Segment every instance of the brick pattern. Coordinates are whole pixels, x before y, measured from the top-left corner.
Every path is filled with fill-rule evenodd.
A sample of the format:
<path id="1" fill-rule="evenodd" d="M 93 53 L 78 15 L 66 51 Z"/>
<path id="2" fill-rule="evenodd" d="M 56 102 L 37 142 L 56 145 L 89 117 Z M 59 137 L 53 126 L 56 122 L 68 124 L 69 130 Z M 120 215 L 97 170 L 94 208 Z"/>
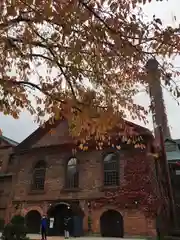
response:
<path id="1" fill-rule="evenodd" d="M 6 176 L 4 179 L 1 175 L 0 182 L 0 218 L 5 219 L 6 219 L 7 213 L 7 209 L 11 201 L 10 197 L 12 188 L 12 180 L 11 176 Z M 10 172 L 12 172 L 11 166 L 8 167 L 9 161 L 9 157 L 13 150 L 12 147 L 3 142 L 1 142 L 0 149 L 0 174 L 12 173 Z"/>
<path id="2" fill-rule="evenodd" d="M 87 223 L 88 216 L 87 199 L 94 199 L 105 196 L 102 190 L 103 184 L 103 175 L 102 152 L 100 151 L 84 152 L 76 154 L 79 161 L 79 171 L 80 175 L 79 182 L 79 190 L 74 192 L 65 191 L 64 187 L 65 171 L 65 167 L 67 160 L 71 157 L 71 153 L 66 151 L 65 153 L 55 153 L 49 154 L 39 152 L 36 155 L 28 153 L 25 155 L 19 157 L 19 172 L 13 188 L 13 201 L 24 203 L 23 207 L 21 207 L 20 214 L 26 215 L 29 210 L 36 210 L 41 214 L 46 213 L 49 207 L 49 202 L 57 201 L 66 201 L 74 199 L 79 199 L 85 214 L 84 221 L 84 230 L 87 231 L 88 227 Z M 125 211 L 122 209 L 116 209 L 116 205 L 111 207 L 119 211 L 123 215 L 125 235 L 154 235 L 154 229 L 142 213 L 137 210 L 133 211 Z M 30 187 L 33 167 L 37 161 L 41 159 L 45 159 L 47 161 L 48 167 L 46 174 L 45 191 L 40 193 L 34 193 L 30 191 Z M 110 206 L 105 206 L 97 211 L 97 209 L 92 211 L 92 219 L 93 225 L 92 227 L 94 232 L 99 232 L 99 220 L 102 213 L 109 208 Z M 120 159 L 120 185 L 125 185 L 126 178 L 125 177 L 125 167 L 128 167 L 128 158 L 125 153 L 122 153 Z M 16 211 L 11 214 L 15 214 Z M 26 159 L 26 161 L 22 160 Z"/>
<path id="3" fill-rule="evenodd" d="M 104 212 L 110 209 L 113 209 L 119 212 L 123 216 L 124 228 L 124 234 L 127 236 L 155 236 L 155 230 L 154 221 L 146 218 L 142 212 L 138 210 L 129 210 L 117 209 L 116 206 L 110 206 L 112 207 L 106 206 L 102 208 L 93 212 L 92 213 L 92 217 L 93 227 L 92 227 L 94 232 L 100 232 L 100 218 L 103 213 Z"/>
<path id="4" fill-rule="evenodd" d="M 9 148 L 0 148 L 0 173 L 12 172 L 11 171 L 11 169 L 8 169 L 9 157 L 13 150 L 10 146 Z"/>
<path id="5" fill-rule="evenodd" d="M 98 151 L 78 152 L 76 156 L 79 162 L 78 166 L 79 174 L 79 188 L 75 191 L 69 191 L 65 188 L 66 164 L 70 157 L 72 157 L 72 149 L 62 149 L 60 145 L 55 151 L 50 149 L 43 149 L 37 147 L 55 145 L 68 141 L 66 124 L 64 123 L 56 129 L 55 133 L 48 133 L 41 139 L 31 147 L 39 149 L 33 152 L 31 150 L 19 155 L 16 155 L 11 165 L 7 163 L 3 171 L 10 171 L 14 173 L 11 187 L 10 185 L 6 186 L 10 193 L 7 200 L 8 206 L 5 214 L 7 223 L 13 215 L 18 213 L 25 215 L 32 210 L 36 210 L 41 214 L 46 213 L 51 203 L 65 201 L 79 200 L 82 208 L 85 214 L 84 221 L 84 230 L 87 231 L 88 227 L 87 222 L 88 214 L 87 201 L 104 197 L 103 184 L 103 160 L 102 156 L 104 152 Z M 110 207 L 119 211 L 123 215 L 125 235 L 154 235 L 154 226 L 152 220 L 146 219 L 142 212 L 137 209 L 129 211 L 119 206 L 108 206 L 104 206 L 99 209 L 92 210 L 92 227 L 94 232 L 99 232 L 99 220 L 102 213 Z M 44 191 L 36 192 L 31 192 L 31 187 L 33 168 L 38 160 L 45 160 L 47 164 L 45 187 Z M 126 152 L 120 151 L 120 186 L 123 188 L 126 184 L 126 169 L 128 166 L 128 159 L 133 156 L 133 152 L 127 151 Z M 0 199 L 0 206 L 4 202 Z M 136 156 L 138 156 L 136 150 Z M 5 180 L 5 184 L 8 184 Z"/>
<path id="6" fill-rule="evenodd" d="M 154 221 L 155 220 L 146 218 L 142 212 L 137 209 L 135 210 L 125 210 L 116 208 L 116 206 L 109 206 L 107 205 L 102 208 L 94 210 L 91 212 L 92 224 L 92 231 L 95 233 L 100 233 L 100 219 L 102 214 L 106 211 L 110 209 L 116 210 L 117 211 L 123 216 L 124 230 L 124 234 L 127 236 L 152 236 L 150 237 L 156 236 L 155 225 Z M 49 207 L 48 203 L 40 204 L 41 203 L 27 204 L 26 202 L 20 210 L 17 210 L 12 213 L 12 215 L 17 214 L 22 214 L 24 217 L 29 211 L 34 210 L 38 211 L 41 215 L 46 214 Z M 83 205 L 83 210 L 85 214 L 83 221 L 83 226 L 84 232 L 88 232 L 88 211 L 87 204 Z"/>
<path id="7" fill-rule="evenodd" d="M 50 130 L 50 132 L 46 133 L 41 139 L 34 144 L 33 145 L 32 147 L 39 147 L 46 146 L 57 145 L 65 143 L 72 142 L 72 139 L 69 134 L 68 125 L 67 121 L 63 121 L 54 129 Z"/>
<path id="8" fill-rule="evenodd" d="M 18 166 L 19 172 L 16 179 L 14 180 L 15 184 L 13 188 L 15 201 L 42 200 L 51 200 L 53 195 L 53 199 L 70 199 L 74 198 L 76 199 L 104 197 L 104 194 L 101 190 L 103 186 L 103 164 L 102 153 L 101 151 L 81 152 L 77 154 L 77 158 L 79 162 L 78 168 L 79 172 L 79 190 L 74 192 L 69 192 L 64 190 L 65 183 L 66 171 L 65 173 L 67 160 L 72 156 L 71 152 L 68 153 L 55 153 L 47 155 L 44 151 L 43 155 L 41 152 L 36 154 L 37 155 L 27 153 L 27 154 L 21 156 L 17 156 L 19 164 Z M 31 191 L 31 187 L 33 167 L 37 161 L 43 159 L 47 162 L 48 167 L 46 171 L 45 189 L 44 192 L 38 194 L 34 194 Z M 120 184 L 123 184 L 125 180 L 124 173 L 124 169 L 126 162 L 124 152 L 120 156 Z M 26 159 L 26 161 L 23 160 Z"/>

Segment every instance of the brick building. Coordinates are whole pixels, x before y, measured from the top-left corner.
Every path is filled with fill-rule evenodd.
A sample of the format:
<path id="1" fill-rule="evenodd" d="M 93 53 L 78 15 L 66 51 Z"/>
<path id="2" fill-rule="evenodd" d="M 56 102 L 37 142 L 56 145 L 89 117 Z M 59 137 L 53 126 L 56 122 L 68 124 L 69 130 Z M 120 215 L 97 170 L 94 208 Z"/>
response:
<path id="1" fill-rule="evenodd" d="M 11 158 L 10 157 L 12 153 L 14 148 L 18 145 L 18 143 L 6 137 L 1 135 L 0 138 L 0 218 L 3 219 L 6 217 L 6 210 L 8 206 L 8 203 L 10 199 L 9 197 L 11 193 L 12 183 L 12 174 L 10 169 L 9 168 L 10 171 L 7 170 L 8 165 Z"/>
<path id="2" fill-rule="evenodd" d="M 5 157 L 1 173 L 3 181 L 0 181 L 0 187 L 9 190 L 8 199 L 4 199 L 2 191 L 0 202 L 0 210 L 6 201 L 5 211 L 1 214 L 8 222 L 14 214 L 21 214 L 26 216 L 26 222 L 30 232 L 39 232 L 41 215 L 47 214 L 51 226 L 49 230 L 49 235 L 59 235 L 63 234 L 63 219 L 66 214 L 72 216 L 72 227 L 78 236 L 88 231 L 99 233 L 104 236 L 117 236 L 132 235 L 151 236 L 155 234 L 155 226 L 154 219 L 146 215 L 139 204 L 139 199 L 129 196 L 134 204 L 129 208 L 122 204 L 107 200 L 106 193 L 119 189 L 121 198 L 123 199 L 124 194 L 128 195 L 127 181 L 130 162 L 137 160 L 135 167 L 134 172 L 138 171 L 140 165 L 147 164 L 143 167 L 150 170 L 154 169 L 152 156 L 148 154 L 152 146 L 153 138 L 150 132 L 146 129 L 128 122 L 127 124 L 144 139 L 145 149 L 131 147 L 131 144 L 121 144 L 121 149 L 113 148 L 108 147 L 102 150 L 97 150 L 93 144 L 89 146 L 89 151 L 78 151 L 73 154 L 74 142 L 69 134 L 67 122 L 64 120 L 57 121 L 53 124 L 46 123 L 45 128 L 39 128 L 20 144 L 15 146 L 9 157 Z M 156 189 L 154 182 L 152 179 L 152 189 Z M 141 174 L 147 175 L 147 171 Z"/>

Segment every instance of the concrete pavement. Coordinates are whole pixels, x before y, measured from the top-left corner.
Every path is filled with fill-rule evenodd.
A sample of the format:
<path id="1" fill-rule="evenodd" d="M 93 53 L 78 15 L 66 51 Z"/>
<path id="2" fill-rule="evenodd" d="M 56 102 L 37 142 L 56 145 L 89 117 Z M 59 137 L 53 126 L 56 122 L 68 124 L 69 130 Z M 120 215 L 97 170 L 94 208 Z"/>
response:
<path id="1" fill-rule="evenodd" d="M 71 239 L 79 240 L 104 240 L 102 239 L 110 240 L 114 240 L 116 239 L 121 240 L 121 238 L 109 238 L 95 237 L 91 237 L 87 236 L 89 237 L 83 237 L 71 238 L 68 239 L 73 240 Z M 33 240 L 40 240 L 41 238 L 41 236 L 39 235 L 32 234 L 28 235 L 29 238 Z M 64 240 L 64 237 L 55 237 L 57 236 L 51 237 L 50 236 L 46 238 L 48 239 L 46 240 Z M 124 239 L 125 240 L 145 240 L 145 238 L 122 238 L 122 240 Z"/>
<path id="2" fill-rule="evenodd" d="M 91 236 L 93 237 L 91 237 L 87 236 L 89 237 L 84 237 L 70 238 L 70 240 L 74 239 L 77 240 L 104 240 L 102 239 L 110 240 L 114 240 L 116 239 L 121 240 L 121 238 L 109 238 L 95 237 Z M 39 234 L 28 234 L 27 236 L 32 240 L 41 240 L 41 235 Z M 57 237 L 59 236 L 55 237 L 57 236 L 52 237 L 48 236 L 47 239 L 48 240 L 64 240 L 64 237 Z M 145 238 L 123 238 L 122 240 L 124 239 L 125 240 L 145 240 Z M 2 233 L 0 231 L 0 240 L 1 238 Z"/>

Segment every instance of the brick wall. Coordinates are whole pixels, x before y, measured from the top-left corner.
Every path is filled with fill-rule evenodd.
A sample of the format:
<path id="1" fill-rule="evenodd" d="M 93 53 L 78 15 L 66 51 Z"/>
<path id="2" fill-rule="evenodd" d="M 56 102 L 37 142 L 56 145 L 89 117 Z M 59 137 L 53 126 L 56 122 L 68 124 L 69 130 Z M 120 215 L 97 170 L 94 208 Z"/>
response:
<path id="1" fill-rule="evenodd" d="M 83 152 L 77 153 L 77 158 L 79 162 L 78 168 L 79 172 L 79 191 L 73 192 L 69 192 L 64 189 L 65 183 L 66 168 L 66 164 L 68 160 L 72 155 L 70 150 L 64 152 L 59 151 L 55 152 L 51 152 L 37 151 L 35 155 L 33 151 L 33 153 L 29 153 L 22 155 L 18 156 L 14 159 L 18 173 L 14 180 L 14 201 L 35 200 L 45 200 L 68 199 L 82 199 L 95 198 L 102 197 L 104 193 L 101 191 L 103 186 L 103 175 L 102 152 L 100 151 Z M 32 175 L 33 167 L 38 160 L 45 160 L 47 164 L 45 187 L 45 191 L 41 194 L 34 194 L 30 191 L 31 187 Z M 126 164 L 126 160 L 125 153 L 122 152 L 120 155 L 120 184 L 123 184 L 125 180 L 124 173 L 124 168 Z"/>
<path id="2" fill-rule="evenodd" d="M 9 172 L 9 171 L 8 167 L 9 157 L 13 150 L 10 146 L 9 148 L 0 148 L 0 172 L 5 173 L 5 172 Z"/>
<path id="3" fill-rule="evenodd" d="M 12 206 L 9 208 L 7 216 L 10 218 L 16 213 L 20 213 L 24 215 L 31 210 L 36 210 L 41 214 L 46 213 L 49 207 L 49 203 L 57 200 L 60 201 L 66 201 L 76 199 L 80 200 L 85 215 L 84 220 L 84 230 L 87 230 L 87 222 L 88 213 L 87 204 L 82 204 L 89 199 L 94 199 L 104 197 L 104 192 L 102 191 L 103 183 L 103 176 L 102 153 L 101 151 L 81 152 L 77 153 L 77 158 L 79 162 L 79 190 L 74 192 L 69 192 L 64 189 L 65 177 L 65 167 L 68 159 L 72 156 L 70 149 L 62 149 L 60 147 L 54 151 L 49 150 L 47 151 L 38 149 L 35 153 L 30 151 L 22 155 L 17 155 L 14 159 L 14 163 L 17 173 L 17 175 L 13 177 Z M 142 212 L 137 209 L 135 210 L 124 210 L 120 208 L 116 209 L 118 206 L 110 206 L 108 205 L 101 208 L 92 211 L 93 232 L 99 232 L 99 220 L 102 213 L 109 208 L 113 208 L 117 210 L 122 214 L 124 221 L 124 229 L 126 235 L 149 235 L 151 236 L 155 234 L 154 224 L 152 220 L 146 218 Z M 31 190 L 32 170 L 38 160 L 45 160 L 47 163 L 46 179 L 44 192 L 34 194 Z M 121 151 L 120 154 L 120 185 L 126 185 L 126 181 L 125 170 L 128 166 L 128 158 L 133 156 L 133 152 L 130 153 Z M 16 211 L 15 205 L 20 202 L 20 208 Z"/>
<path id="4" fill-rule="evenodd" d="M 67 121 L 63 120 L 57 127 L 52 129 L 48 132 L 40 139 L 35 143 L 34 143 L 32 147 L 50 146 L 55 145 L 61 144 L 73 141 L 69 134 L 68 124 Z"/>
<path id="5" fill-rule="evenodd" d="M 111 206 L 107 205 L 103 207 L 95 210 L 92 210 L 91 214 L 92 224 L 92 232 L 96 233 L 100 233 L 100 219 L 102 214 L 106 211 L 110 209 L 116 210 L 117 211 L 121 214 L 123 218 L 124 232 L 125 236 L 149 236 L 153 237 L 156 236 L 155 223 L 154 219 L 147 218 L 141 211 L 137 209 L 131 210 L 124 209 L 120 209 L 115 206 L 111 205 Z M 22 204 L 19 210 L 15 210 L 15 208 L 11 213 L 12 215 L 16 214 L 20 214 L 24 216 L 30 211 L 34 210 L 38 211 L 41 215 L 46 214 L 49 207 L 48 203 L 44 201 L 45 202 L 36 202 L 22 203 Z M 83 222 L 83 226 L 84 232 L 88 232 L 88 213 L 87 204 L 83 205 L 84 217 Z M 84 201 L 80 201 L 81 204 Z"/>
<path id="6" fill-rule="evenodd" d="M 12 187 L 12 178 L 9 176 L 4 178 L 1 177 L 0 180 L 0 208 L 1 214 L 0 218 L 1 216 L 4 220 L 6 217 L 6 209 L 8 208 L 10 201 L 11 203 L 11 197 L 10 199 Z"/>
<path id="7" fill-rule="evenodd" d="M 1 218 L 5 219 L 6 217 L 7 209 L 11 200 L 10 195 L 11 197 L 12 185 L 12 177 L 9 175 L 8 174 L 12 172 L 10 168 L 8 168 L 9 162 L 9 157 L 13 150 L 11 146 L 6 146 L 8 145 L 4 143 L 4 144 L 5 145 L 1 144 L 0 151 L 0 159 L 1 163 L 0 170 L 0 218 Z"/>
<path id="8" fill-rule="evenodd" d="M 103 213 L 104 212 L 110 209 L 112 209 L 117 211 L 122 214 L 124 225 L 124 232 L 125 236 L 155 236 L 155 227 L 154 220 L 147 218 L 144 215 L 141 211 L 137 210 L 129 210 L 119 209 L 115 206 L 111 206 L 111 207 L 107 205 L 100 209 L 93 212 L 92 213 L 93 231 L 99 233 L 100 231 L 100 218 Z"/>

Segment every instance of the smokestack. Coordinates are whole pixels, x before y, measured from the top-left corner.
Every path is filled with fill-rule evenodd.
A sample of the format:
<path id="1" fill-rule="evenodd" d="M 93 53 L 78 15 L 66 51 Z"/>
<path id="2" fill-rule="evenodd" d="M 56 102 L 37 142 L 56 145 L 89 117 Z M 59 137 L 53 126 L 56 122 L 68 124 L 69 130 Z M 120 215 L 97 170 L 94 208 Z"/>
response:
<path id="1" fill-rule="evenodd" d="M 168 125 L 168 121 L 166 111 L 164 104 L 163 94 L 162 92 L 160 76 L 160 72 L 158 68 L 159 63 L 158 62 L 156 59 L 151 59 L 147 61 L 146 67 L 148 79 L 150 97 L 151 101 L 152 114 L 153 120 L 153 124 L 155 136 L 155 138 L 159 140 L 160 138 L 158 128 L 158 126 L 161 126 L 162 130 L 163 137 L 164 139 L 169 138 L 171 138 L 170 130 Z"/>

